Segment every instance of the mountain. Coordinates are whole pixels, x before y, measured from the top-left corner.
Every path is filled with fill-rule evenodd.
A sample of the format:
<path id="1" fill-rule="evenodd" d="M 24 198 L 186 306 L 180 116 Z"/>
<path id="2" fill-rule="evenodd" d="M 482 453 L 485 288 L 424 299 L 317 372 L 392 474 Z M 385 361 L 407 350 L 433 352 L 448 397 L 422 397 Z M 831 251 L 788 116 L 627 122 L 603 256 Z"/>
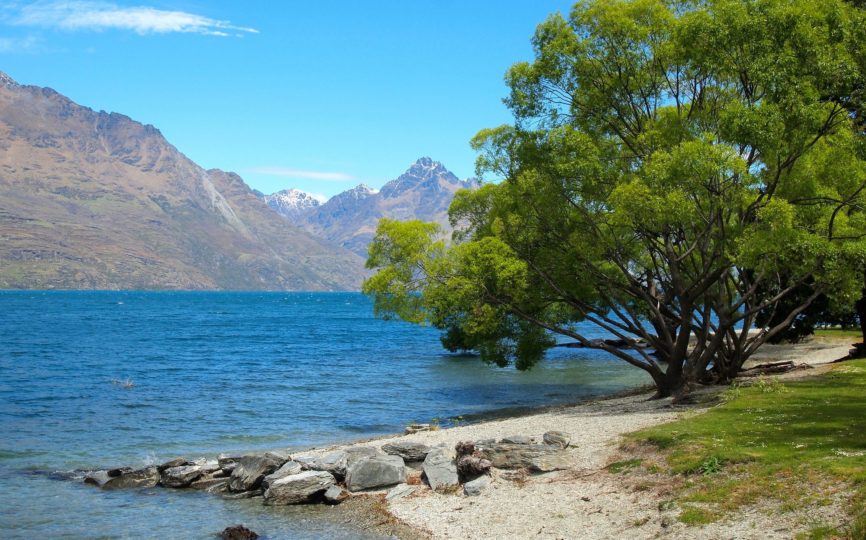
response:
<path id="1" fill-rule="evenodd" d="M 287 219 L 317 236 L 339 244 L 365 258 L 368 244 L 373 238 L 378 220 L 383 217 L 402 220 L 417 219 L 437 222 L 448 228 L 447 210 L 456 191 L 460 189 L 472 189 L 478 186 L 477 180 L 461 180 L 445 168 L 442 164 L 427 157 L 421 157 L 405 173 L 387 183 L 378 192 L 363 184 L 335 196 L 323 204 L 311 205 L 302 209 L 295 207 L 288 213 L 271 205 Z"/>
<path id="2" fill-rule="evenodd" d="M 292 188 L 274 193 L 270 195 L 265 195 L 260 192 L 257 193 L 269 206 L 292 223 L 297 224 L 301 222 L 303 217 L 308 211 L 321 205 L 321 202 L 313 196 L 300 190 Z"/>
<path id="3" fill-rule="evenodd" d="M 117 113 L 97 112 L 77 104 L 52 89 L 20 85 L 0 73 L 0 288 L 300 290 L 356 290 L 364 275 L 363 258 L 284 222 L 236 174 L 201 168 L 176 149 L 154 128 Z"/>

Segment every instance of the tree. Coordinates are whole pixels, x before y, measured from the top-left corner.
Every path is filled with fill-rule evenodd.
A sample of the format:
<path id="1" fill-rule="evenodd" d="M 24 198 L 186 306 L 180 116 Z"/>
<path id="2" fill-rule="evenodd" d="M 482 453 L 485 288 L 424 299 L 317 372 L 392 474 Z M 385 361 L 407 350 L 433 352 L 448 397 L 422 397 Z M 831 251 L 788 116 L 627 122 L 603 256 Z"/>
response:
<path id="1" fill-rule="evenodd" d="M 447 348 L 478 350 L 484 359 L 501 365 L 513 360 L 520 369 L 534 365 L 557 334 L 604 351 L 648 372 L 662 397 L 686 390 L 696 381 L 731 381 L 747 358 L 821 295 L 850 295 L 859 280 L 852 268 L 866 266 L 863 205 L 866 170 L 855 119 L 840 97 L 853 95 L 864 81 L 861 53 L 866 34 L 863 13 L 840 1 L 726 0 L 715 1 L 601 0 L 577 3 L 568 20 L 554 14 L 538 27 L 534 39 L 535 61 L 515 64 L 506 75 L 514 124 L 481 131 L 473 140 L 480 174 L 502 178 L 475 191 L 458 193 L 450 209 L 455 241 L 448 247 L 435 226 L 382 220 L 367 263 L 379 272 L 363 285 L 378 313 L 443 328 Z M 751 331 L 758 313 L 771 311 L 808 283 L 812 289 L 773 326 Z M 620 342 L 589 340 L 575 325 L 581 321 L 591 322 L 619 338 Z"/>

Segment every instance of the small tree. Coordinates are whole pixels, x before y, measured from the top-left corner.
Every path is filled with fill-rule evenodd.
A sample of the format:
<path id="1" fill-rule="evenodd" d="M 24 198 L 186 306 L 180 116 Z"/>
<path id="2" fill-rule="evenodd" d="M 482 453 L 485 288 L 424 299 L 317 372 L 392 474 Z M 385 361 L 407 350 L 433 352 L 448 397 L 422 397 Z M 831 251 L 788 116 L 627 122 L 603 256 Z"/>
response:
<path id="1" fill-rule="evenodd" d="M 380 271 L 363 286 L 374 297 L 376 313 L 442 328 L 447 348 L 478 350 L 484 359 L 502 365 L 513 360 L 520 369 L 534 365 L 557 334 L 607 352 L 648 372 L 663 397 L 700 380 L 730 380 L 761 344 L 786 326 L 818 296 L 852 290 L 854 265 L 866 263 L 861 239 L 866 227 L 861 211 L 866 165 L 857 150 L 863 141 L 839 96 L 852 95 L 865 78 L 855 56 L 865 40 L 863 13 L 839 1 L 724 1 L 601 0 L 577 3 L 568 21 L 556 14 L 539 26 L 534 39 L 535 62 L 514 64 L 506 77 L 515 124 L 481 131 L 471 143 L 479 151 L 478 174 L 493 174 L 505 180 L 457 195 L 450 209 L 455 242 L 448 248 L 435 226 L 382 220 L 367 265 Z M 772 309 L 809 282 L 812 290 L 773 326 L 750 332 L 758 314 Z M 588 321 L 620 338 L 618 343 L 590 340 L 575 324 Z M 633 346 L 639 338 L 655 352 Z"/>

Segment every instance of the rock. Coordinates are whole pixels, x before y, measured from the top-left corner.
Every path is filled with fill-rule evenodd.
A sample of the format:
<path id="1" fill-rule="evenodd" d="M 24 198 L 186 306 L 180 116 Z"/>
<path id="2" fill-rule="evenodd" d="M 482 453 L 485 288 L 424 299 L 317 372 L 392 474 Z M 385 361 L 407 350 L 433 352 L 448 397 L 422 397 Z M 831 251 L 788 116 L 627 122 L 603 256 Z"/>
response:
<path id="1" fill-rule="evenodd" d="M 156 486 L 160 480 L 160 475 L 156 467 L 149 467 L 139 470 L 125 472 L 108 480 L 101 488 L 108 490 L 115 489 L 146 488 L 151 488 Z"/>
<path id="2" fill-rule="evenodd" d="M 94 471 L 87 473 L 83 481 L 85 484 L 92 485 L 97 487 L 101 487 L 111 479 L 106 471 L 102 470 L 100 471 Z"/>
<path id="3" fill-rule="evenodd" d="M 399 484 L 390 490 L 386 495 L 386 500 L 391 500 L 403 498 L 408 496 L 412 494 L 417 490 L 418 486 L 406 484 Z"/>
<path id="4" fill-rule="evenodd" d="M 481 475 L 489 473 L 492 464 L 489 460 L 473 455 L 462 455 L 457 460 L 457 464 L 456 465 L 459 478 L 465 480 L 470 478 L 474 478 Z"/>
<path id="5" fill-rule="evenodd" d="M 315 466 L 318 459 L 317 457 L 308 455 L 297 455 L 293 457 L 293 461 L 297 462 L 301 464 L 303 470 L 315 470 L 311 467 Z"/>
<path id="6" fill-rule="evenodd" d="M 212 475 L 204 475 L 191 483 L 189 487 L 196 490 L 203 490 L 208 491 L 215 486 L 219 486 L 221 485 L 226 486 L 228 482 L 227 478 L 221 477 L 217 478 Z"/>
<path id="7" fill-rule="evenodd" d="M 219 535 L 221 540 L 255 540 L 259 538 L 258 534 L 242 525 L 236 525 L 225 528 Z"/>
<path id="8" fill-rule="evenodd" d="M 260 456 L 251 455 L 242 457 L 232 472 L 229 482 L 229 489 L 234 492 L 250 491 L 259 488 L 264 477 L 272 473 L 282 466 L 284 462 L 277 457 L 268 455 Z"/>
<path id="9" fill-rule="evenodd" d="M 479 448 L 478 455 L 491 461 L 493 467 L 504 469 L 518 469 L 523 468 L 536 472 L 546 472 L 571 468 L 574 464 L 571 456 L 564 450 L 556 446 L 543 444 L 539 445 L 533 444 L 505 444 L 501 443 L 486 447 Z"/>
<path id="10" fill-rule="evenodd" d="M 264 477 L 262 481 L 262 488 L 267 489 L 271 483 L 281 478 L 302 472 L 301 464 L 295 461 L 288 461 L 277 470 L 271 474 Z"/>
<path id="11" fill-rule="evenodd" d="M 329 472 L 339 480 L 345 479 L 347 473 L 348 467 L 360 460 L 369 457 L 380 455 L 377 449 L 373 447 L 351 447 L 344 450 L 340 450 L 334 451 L 317 458 L 310 458 L 306 456 L 302 456 L 298 459 L 304 460 L 300 463 L 304 469 Z"/>
<path id="12" fill-rule="evenodd" d="M 356 491 L 389 486 L 405 482 L 406 478 L 406 471 L 403 459 L 399 456 L 387 455 L 375 455 L 360 459 L 349 466 L 346 475 L 346 486 L 351 491 Z"/>
<path id="13" fill-rule="evenodd" d="M 431 489 L 436 490 L 457 486 L 459 483 L 456 464 L 454 462 L 455 454 L 451 449 L 438 447 L 432 449 L 428 454 L 423 465 L 423 470 Z"/>
<path id="14" fill-rule="evenodd" d="M 157 471 L 161 473 L 167 469 L 182 466 L 190 464 L 186 459 L 182 457 L 178 457 L 164 463 L 158 466 L 157 467 Z"/>
<path id="15" fill-rule="evenodd" d="M 405 431 L 406 434 L 412 434 L 424 431 L 431 431 L 431 424 L 424 424 L 414 423 L 406 426 Z"/>
<path id="16" fill-rule="evenodd" d="M 544 433 L 543 438 L 544 443 L 549 445 L 558 446 L 563 449 L 567 448 L 569 446 L 571 438 L 569 435 L 561 431 L 551 431 Z"/>
<path id="17" fill-rule="evenodd" d="M 324 493 L 323 497 L 326 503 L 334 505 L 338 504 L 342 502 L 346 499 L 350 497 L 349 492 L 343 488 L 337 485 L 331 485 Z"/>
<path id="18" fill-rule="evenodd" d="M 210 494 L 221 494 L 228 493 L 228 479 L 222 479 L 222 482 L 213 484 L 208 487 L 203 490 Z"/>
<path id="19" fill-rule="evenodd" d="M 491 482 L 490 477 L 485 475 L 486 476 L 481 476 L 471 481 L 464 484 L 464 493 L 468 496 L 475 496 L 479 495 L 489 486 Z"/>
<path id="20" fill-rule="evenodd" d="M 107 475 L 111 478 L 118 477 L 125 473 L 132 472 L 133 469 L 130 467 L 123 467 L 119 468 L 111 469 L 107 471 Z"/>
<path id="21" fill-rule="evenodd" d="M 284 477 L 274 481 L 264 493 L 265 504 L 272 505 L 284 505 L 304 503 L 309 502 L 335 484 L 334 476 L 325 471 L 305 471 L 298 474 Z"/>
<path id="22" fill-rule="evenodd" d="M 386 454 L 399 456 L 407 462 L 415 462 L 424 461 L 431 448 L 421 442 L 405 441 L 394 441 L 394 442 L 383 445 L 382 449 Z"/>
<path id="23" fill-rule="evenodd" d="M 280 460 L 284 463 L 293 459 L 288 451 L 278 450 L 273 450 L 271 451 L 265 452 L 264 456 L 273 458 L 276 460 Z"/>
<path id="24" fill-rule="evenodd" d="M 231 456 L 224 454 L 220 454 L 217 460 L 220 467 L 223 472 L 227 475 L 231 475 L 238 462 L 240 461 L 241 457 Z"/>
<path id="25" fill-rule="evenodd" d="M 502 438 L 500 442 L 507 444 L 511 444 L 528 445 L 533 443 L 533 439 L 531 437 L 522 435 L 515 435 Z"/>
<path id="26" fill-rule="evenodd" d="M 203 473 L 202 467 L 197 465 L 183 465 L 166 469 L 162 472 L 160 481 L 164 486 L 174 488 L 186 488 L 195 480 L 200 477 Z"/>

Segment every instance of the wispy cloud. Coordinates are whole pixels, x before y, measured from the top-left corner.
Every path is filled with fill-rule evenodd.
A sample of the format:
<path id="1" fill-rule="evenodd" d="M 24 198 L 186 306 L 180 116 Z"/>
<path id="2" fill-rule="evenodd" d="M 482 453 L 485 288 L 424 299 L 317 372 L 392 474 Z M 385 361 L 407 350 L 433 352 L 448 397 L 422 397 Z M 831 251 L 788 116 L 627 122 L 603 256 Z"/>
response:
<path id="1" fill-rule="evenodd" d="M 298 179 L 306 179 L 338 182 L 351 181 L 356 180 L 355 176 L 339 172 L 329 172 L 304 170 L 281 167 L 276 167 L 264 166 L 251 169 L 251 172 L 264 175 L 275 176 Z"/>
<path id="2" fill-rule="evenodd" d="M 31 36 L 20 38 L 0 37 L 0 53 L 21 53 L 34 52 L 39 44 L 39 38 Z"/>
<path id="3" fill-rule="evenodd" d="M 113 29 L 134 31 L 139 34 L 170 33 L 192 33 L 224 37 L 233 35 L 238 37 L 250 33 L 258 33 L 257 29 L 235 25 L 230 22 L 209 18 L 201 15 L 180 11 L 163 10 L 145 6 L 125 7 L 105 2 L 81 1 L 49 1 L 33 3 L 22 7 L 6 19 L 13 25 L 31 26 L 69 30 L 102 30 Z"/>

